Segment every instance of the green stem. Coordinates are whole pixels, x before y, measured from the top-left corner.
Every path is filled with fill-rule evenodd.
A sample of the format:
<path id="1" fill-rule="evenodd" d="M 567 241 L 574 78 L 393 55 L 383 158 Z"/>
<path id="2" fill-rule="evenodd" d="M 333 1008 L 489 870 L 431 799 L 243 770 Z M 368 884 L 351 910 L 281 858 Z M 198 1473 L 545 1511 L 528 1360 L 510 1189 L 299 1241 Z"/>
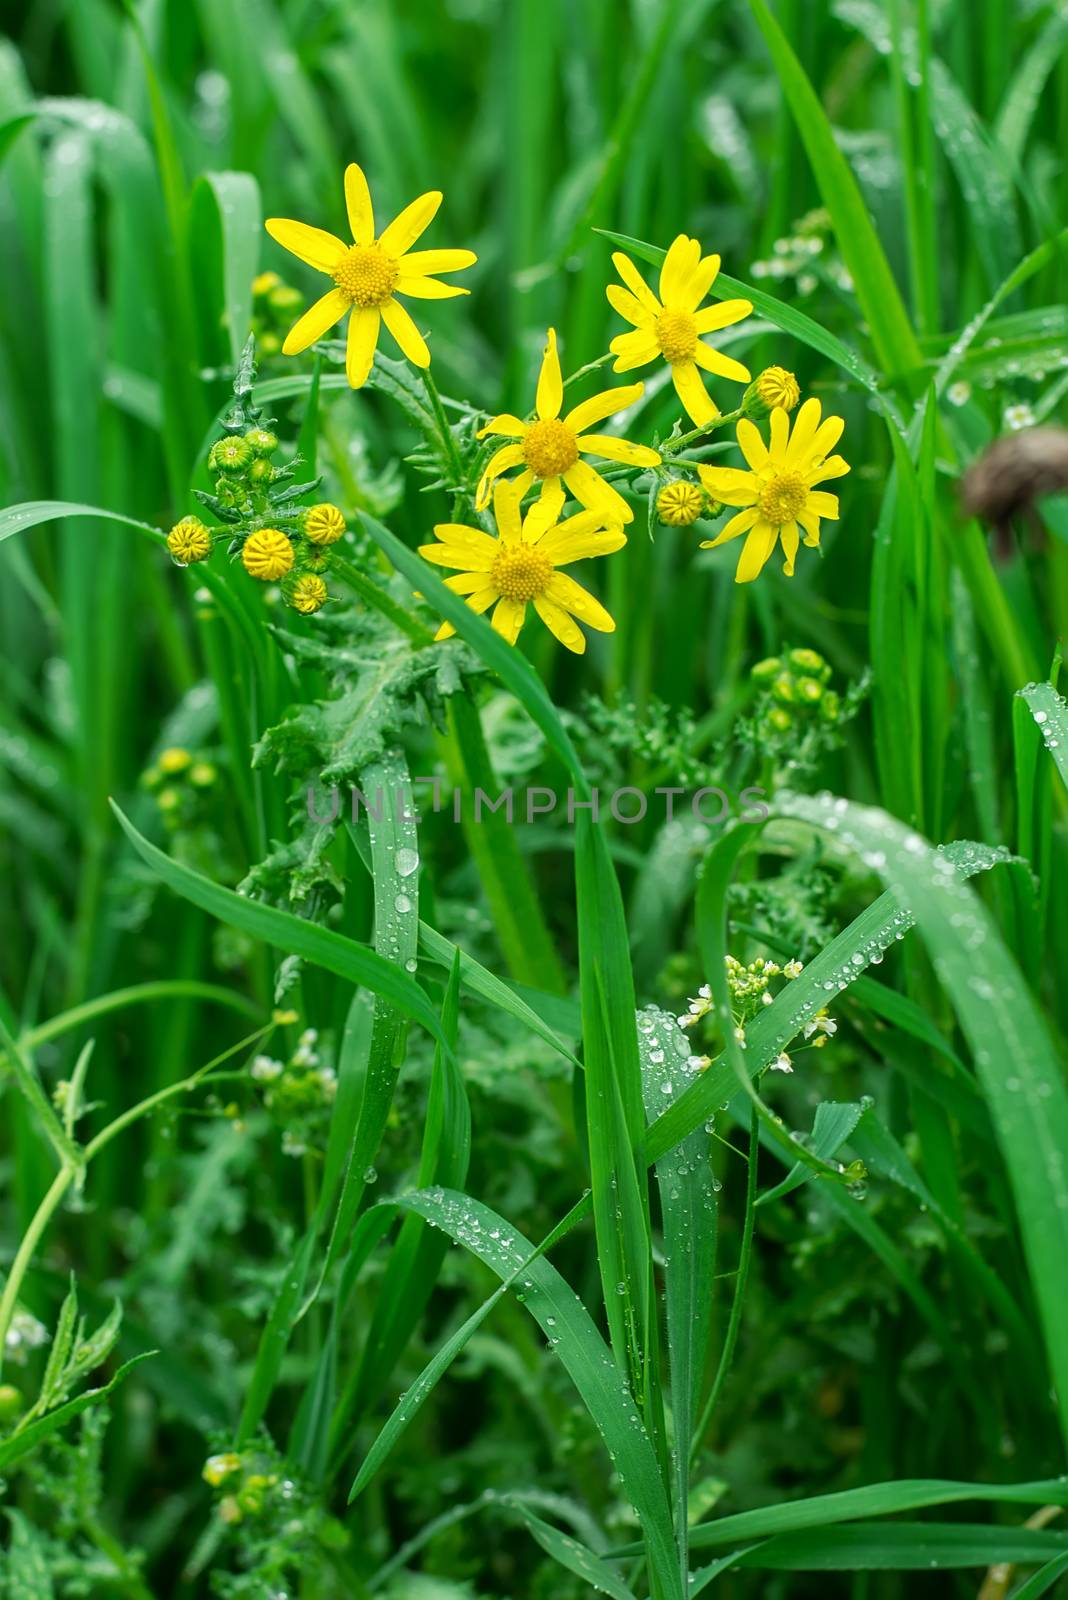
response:
<path id="1" fill-rule="evenodd" d="M 745 1217 L 733 1299 L 724 1343 L 716 1375 L 691 1443 L 691 1463 L 695 1458 L 718 1402 L 731 1365 L 740 1327 L 751 1257 L 754 1231 L 759 1143 L 759 1119 L 755 1106 L 751 1118 Z"/>
<path id="2" fill-rule="evenodd" d="M 7 1335 L 14 1314 L 21 1285 L 41 1235 L 70 1185 L 77 1169 L 76 1164 L 64 1162 L 39 1205 L 23 1237 L 11 1266 L 0 1302 L 0 1372 L 2 1368 Z"/>
<path id="3" fill-rule="evenodd" d="M 35 1115 L 40 1130 L 52 1145 L 63 1164 L 75 1168 L 82 1162 L 82 1154 L 75 1142 L 70 1139 L 21 1047 L 0 1018 L 0 1045 L 6 1053 L 17 1084 Z"/>
<path id="4" fill-rule="evenodd" d="M 721 413 L 706 424 L 676 438 L 665 441 L 660 447 L 662 456 L 673 456 L 683 448 L 703 438 L 709 433 L 722 426 L 736 422 L 746 414 L 743 406 L 730 413 Z"/>
<path id="5" fill-rule="evenodd" d="M 432 408 L 444 451 L 448 459 L 453 479 L 451 487 L 455 498 L 462 492 L 464 475 L 457 447 L 446 417 L 438 389 L 429 367 L 422 368 L 422 376 L 425 389 Z"/>

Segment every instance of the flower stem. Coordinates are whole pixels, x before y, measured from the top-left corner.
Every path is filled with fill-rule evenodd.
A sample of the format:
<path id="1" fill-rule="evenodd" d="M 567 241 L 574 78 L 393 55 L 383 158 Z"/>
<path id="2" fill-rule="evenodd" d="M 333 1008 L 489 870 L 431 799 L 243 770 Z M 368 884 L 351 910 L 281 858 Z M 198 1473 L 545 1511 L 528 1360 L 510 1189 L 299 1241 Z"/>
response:
<path id="1" fill-rule="evenodd" d="M 439 392 L 429 367 L 422 368 L 422 379 L 435 419 L 444 451 L 449 463 L 453 479 L 454 511 L 456 498 L 463 492 L 463 470 L 458 450 L 446 417 Z"/>
<path id="2" fill-rule="evenodd" d="M 706 424 L 676 438 L 664 442 L 661 448 L 661 455 L 673 455 L 683 448 L 701 439 L 707 434 L 725 425 L 736 422 L 745 414 L 744 407 L 729 413 L 721 413 Z"/>
<path id="3" fill-rule="evenodd" d="M 7 1334 L 11 1324 L 22 1282 L 41 1236 L 71 1183 L 77 1167 L 72 1163 L 64 1161 L 39 1205 L 24 1234 L 11 1266 L 0 1301 L 0 1371 L 2 1367 Z"/>

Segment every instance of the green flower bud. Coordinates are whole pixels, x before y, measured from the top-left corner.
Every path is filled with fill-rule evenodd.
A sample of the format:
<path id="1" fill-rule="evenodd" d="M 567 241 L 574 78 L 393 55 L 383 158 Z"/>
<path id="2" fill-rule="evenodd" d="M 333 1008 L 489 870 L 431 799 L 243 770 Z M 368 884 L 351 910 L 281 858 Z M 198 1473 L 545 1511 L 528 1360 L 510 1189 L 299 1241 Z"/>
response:
<path id="1" fill-rule="evenodd" d="M 838 720 L 840 708 L 840 699 L 836 692 L 828 690 L 823 694 L 820 708 L 823 719 L 832 724 Z"/>
<path id="2" fill-rule="evenodd" d="M 214 443 L 209 453 L 208 464 L 212 470 L 226 474 L 239 476 L 243 474 L 253 456 L 252 447 L 245 438 L 234 435 L 228 435 Z"/>
<path id="3" fill-rule="evenodd" d="M 777 657 L 771 657 L 758 662 L 751 668 L 750 676 L 757 681 L 770 681 L 782 670 L 782 660 Z"/>
<path id="4" fill-rule="evenodd" d="M 272 331 L 265 331 L 258 340 L 258 346 L 261 356 L 269 357 L 279 353 L 282 346 L 282 339 Z"/>
<path id="5" fill-rule="evenodd" d="M 786 704 L 794 704 L 797 698 L 794 678 L 789 672 L 782 672 L 775 679 L 772 685 L 772 693 L 777 701 Z"/>
<path id="6" fill-rule="evenodd" d="M 258 456 L 270 456 L 278 447 L 279 442 L 276 434 L 265 428 L 254 428 L 245 434 L 245 439 L 254 453 Z"/>
<path id="7" fill-rule="evenodd" d="M 789 711 L 780 706 L 769 708 L 765 720 L 772 733 L 787 733 L 794 727 L 794 720 Z"/>
<path id="8" fill-rule="evenodd" d="M 289 314 L 301 307 L 304 303 L 304 297 L 299 290 L 292 286 L 282 283 L 271 291 L 268 297 L 268 301 L 272 309 L 280 313 Z"/>
<path id="9" fill-rule="evenodd" d="M 249 480 L 258 485 L 270 484 L 275 475 L 275 469 L 267 459 L 260 457 L 252 461 L 248 471 Z"/>
<path id="10" fill-rule="evenodd" d="M 803 702 L 814 703 L 819 701 L 824 691 L 823 686 L 817 679 L 809 677 L 801 677 L 796 682 L 796 688 L 798 696 Z"/>
<path id="11" fill-rule="evenodd" d="M 12 1420 L 21 1413 L 24 1403 L 21 1393 L 13 1384 L 1 1384 L 0 1389 L 0 1420 L 7 1421 Z"/>
<path id="12" fill-rule="evenodd" d="M 813 650 L 804 648 L 790 650 L 788 658 L 789 663 L 808 675 L 818 677 L 825 682 L 830 675 L 831 669 L 823 657 Z"/>

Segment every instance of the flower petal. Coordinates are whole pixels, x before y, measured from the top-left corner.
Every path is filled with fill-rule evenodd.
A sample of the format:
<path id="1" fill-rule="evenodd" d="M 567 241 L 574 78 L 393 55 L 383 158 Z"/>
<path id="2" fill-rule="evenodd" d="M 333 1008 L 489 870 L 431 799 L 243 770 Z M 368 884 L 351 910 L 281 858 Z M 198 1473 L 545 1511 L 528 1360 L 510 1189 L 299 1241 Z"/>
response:
<path id="1" fill-rule="evenodd" d="M 838 496 L 819 490 L 810 490 L 806 508 L 819 516 L 835 519 L 840 517 Z"/>
<path id="2" fill-rule="evenodd" d="M 394 299 L 390 299 L 381 308 L 383 320 L 405 357 L 417 367 L 425 368 L 430 366 L 430 353 L 425 341 L 405 307 Z"/>
<path id="3" fill-rule="evenodd" d="M 436 524 L 433 530 L 435 537 L 443 543 L 465 551 L 472 561 L 473 571 L 476 559 L 492 561 L 498 551 L 498 542 L 483 530 L 469 525 L 453 523 Z"/>
<path id="4" fill-rule="evenodd" d="M 655 321 L 655 314 L 649 311 L 645 305 L 627 290 L 615 284 L 611 283 L 606 286 L 606 295 L 614 310 L 626 320 L 638 328 L 651 329 Z"/>
<path id="5" fill-rule="evenodd" d="M 360 245 L 370 245 L 374 239 L 374 219 L 372 202 L 365 174 L 358 164 L 350 163 L 345 170 L 344 187 L 347 215 L 354 242 Z"/>
<path id="6" fill-rule="evenodd" d="M 573 562 L 613 553 L 623 547 L 626 542 L 626 535 L 621 526 L 603 527 L 599 512 L 583 512 L 558 524 L 543 535 L 537 548 L 556 565 L 568 565 Z"/>
<path id="7" fill-rule="evenodd" d="M 580 460 L 563 475 L 565 484 L 577 500 L 588 509 L 599 511 L 607 523 L 630 523 L 633 519 L 633 510 L 622 496 L 587 463 Z"/>
<path id="8" fill-rule="evenodd" d="M 483 556 L 458 545 L 441 543 L 427 545 L 419 547 L 419 554 L 430 563 L 438 566 L 454 568 L 464 572 L 480 572 L 485 582 L 485 574 L 490 570 L 495 553 L 488 556 Z"/>
<path id="9" fill-rule="evenodd" d="M 756 473 L 769 463 L 769 455 L 767 447 L 759 431 L 753 422 L 748 419 L 742 419 L 737 423 L 736 435 L 738 444 L 749 467 Z"/>
<path id="10" fill-rule="evenodd" d="M 849 464 L 839 455 L 829 456 L 826 460 L 813 462 L 804 473 L 810 484 L 817 483 L 847 474 L 851 469 Z"/>
<path id="11" fill-rule="evenodd" d="M 612 256 L 612 262 L 624 283 L 638 301 L 654 319 L 659 314 L 662 308 L 656 297 L 631 259 L 621 252 L 615 252 Z"/>
<path id="12" fill-rule="evenodd" d="M 349 319 L 346 355 L 346 372 L 351 388 L 360 388 L 365 383 L 371 368 L 379 333 L 381 317 L 378 308 L 370 307 L 358 309 L 354 307 Z"/>
<path id="13" fill-rule="evenodd" d="M 719 351 L 713 349 L 699 340 L 696 345 L 694 353 L 694 361 L 701 368 L 711 373 L 740 382 L 749 382 L 752 374 L 743 364 Z"/>
<path id="14" fill-rule="evenodd" d="M 615 622 L 599 601 L 567 574 L 555 571 L 544 591 L 547 597 L 599 632 L 615 632 Z"/>
<path id="15" fill-rule="evenodd" d="M 754 526 L 760 513 L 752 507 L 740 512 L 731 518 L 715 539 L 701 542 L 700 548 L 715 548 L 747 531 Z"/>
<path id="16" fill-rule="evenodd" d="M 790 577 L 794 576 L 794 566 L 799 546 L 799 534 L 796 522 L 792 522 L 783 526 L 779 532 L 785 559 L 783 569 L 785 575 Z"/>
<path id="17" fill-rule="evenodd" d="M 502 447 L 491 457 L 484 470 L 479 482 L 476 494 L 476 508 L 481 510 L 489 503 L 492 481 L 500 473 L 522 463 L 523 459 L 522 447 L 517 444 L 510 444 Z"/>
<path id="18" fill-rule="evenodd" d="M 320 271 L 330 273 L 347 251 L 343 241 L 326 231 L 292 219 L 268 218 L 264 225 L 269 234 L 284 248 L 304 262 Z"/>
<path id="19" fill-rule="evenodd" d="M 693 313 L 706 297 L 718 273 L 721 260 L 719 254 L 698 259 L 697 264 L 682 283 L 676 302 L 679 308 Z"/>
<path id="20" fill-rule="evenodd" d="M 546 526 L 551 525 L 558 517 L 564 505 L 566 496 L 559 476 L 542 480 L 539 498 L 539 503 L 542 508 L 542 513 L 547 519 Z"/>
<path id="21" fill-rule="evenodd" d="M 563 492 L 560 488 L 560 505 L 556 505 L 554 496 L 540 495 L 530 506 L 522 519 L 521 536 L 523 542 L 527 544 L 540 544 L 544 536 L 556 521 L 563 498 Z M 558 488 L 560 480 L 555 480 Z"/>
<path id="22" fill-rule="evenodd" d="M 443 197 L 441 191 L 430 191 L 420 196 L 401 211 L 385 230 L 378 242 L 385 252 L 395 257 L 402 257 L 431 222 L 440 206 Z"/>
<path id="23" fill-rule="evenodd" d="M 703 485 L 715 499 L 727 505 L 746 506 L 754 504 L 758 496 L 760 485 L 752 473 L 739 469 L 708 466 L 699 463 L 698 472 Z"/>
<path id="24" fill-rule="evenodd" d="M 461 270 L 475 264 L 478 258 L 473 251 L 465 249 L 434 249 L 403 254 L 398 263 L 399 272 L 404 276 L 432 274 Z"/>
<path id="25" fill-rule="evenodd" d="M 586 648 L 586 638 L 582 631 L 566 611 L 544 596 L 536 596 L 533 603 L 538 614 L 554 636 L 572 652 L 578 654 L 584 653 Z"/>
<path id="26" fill-rule="evenodd" d="M 491 620 L 493 628 L 511 644 L 515 644 L 525 618 L 526 602 L 503 597 L 498 602 Z"/>
<path id="27" fill-rule="evenodd" d="M 539 419 L 548 420 L 557 418 L 561 409 L 563 394 L 561 368 L 558 354 L 555 329 L 549 328 L 536 393 L 536 411 Z"/>
<path id="28" fill-rule="evenodd" d="M 463 287 L 441 282 L 429 276 L 414 276 L 400 275 L 394 286 L 394 293 L 422 299 L 443 299 L 467 295 L 471 292 Z"/>
<path id="29" fill-rule="evenodd" d="M 686 412 L 697 427 L 705 426 L 719 415 L 719 409 L 707 394 L 697 368 L 693 361 L 673 365 L 671 369 L 674 386 Z"/>
<path id="30" fill-rule="evenodd" d="M 796 415 L 789 447 L 789 456 L 795 462 L 813 453 L 812 446 L 820 422 L 822 409 L 819 398 L 811 397 L 802 404 Z M 827 454 L 831 445 L 822 453 Z"/>
<path id="31" fill-rule="evenodd" d="M 335 288 L 316 301 L 300 318 L 287 335 L 282 347 L 283 355 L 297 355 L 307 349 L 339 320 L 349 308 L 350 302 L 348 297 Z"/>
<path id="32" fill-rule="evenodd" d="M 752 582 L 759 574 L 775 549 L 777 537 L 777 530 L 761 522 L 749 534 L 742 549 L 735 575 L 735 583 Z"/>
<path id="33" fill-rule="evenodd" d="M 825 457 L 833 451 L 843 433 L 845 424 L 843 418 L 836 416 L 828 416 L 816 432 L 812 442 L 812 453 L 817 457 Z"/>
<path id="34" fill-rule="evenodd" d="M 626 372 L 656 359 L 661 353 L 656 339 L 652 332 L 644 329 L 638 329 L 617 336 L 610 342 L 610 350 L 617 358 L 612 369 L 618 373 Z"/>
<path id="35" fill-rule="evenodd" d="M 565 424 L 577 434 L 601 421 L 627 408 L 643 395 L 646 389 L 643 382 L 602 391 L 577 405 L 564 418 Z"/>
<path id="36" fill-rule="evenodd" d="M 445 586 L 455 593 L 463 595 L 479 593 L 487 587 L 486 572 L 481 570 L 465 572 L 444 579 Z"/>
<path id="37" fill-rule="evenodd" d="M 709 306 L 695 314 L 695 324 L 697 333 L 701 335 L 722 329 L 739 321 L 750 315 L 753 309 L 752 303 L 743 299 L 732 299 Z"/>
<path id="38" fill-rule="evenodd" d="M 680 234 L 669 248 L 661 267 L 659 282 L 659 296 L 665 306 L 671 303 L 677 304 L 684 285 L 699 264 L 700 258 L 700 245 L 697 241 Z"/>
<path id="39" fill-rule="evenodd" d="M 577 438 L 576 442 L 580 452 L 597 456 L 636 467 L 650 467 L 658 465 L 661 459 L 659 453 L 649 447 L 638 445 L 617 436 L 589 434 Z"/>
<path id="40" fill-rule="evenodd" d="M 503 542 L 508 544 L 517 543 L 521 537 L 521 520 L 519 508 L 519 498 L 516 494 L 514 485 L 506 482 L 499 481 L 494 485 L 493 494 L 494 515 L 499 533 Z"/>
<path id="41" fill-rule="evenodd" d="M 512 414 L 502 413 L 493 418 L 478 431 L 477 437 L 482 438 L 488 435 L 501 435 L 520 439 L 525 433 L 529 424 Z"/>
<path id="42" fill-rule="evenodd" d="M 805 533 L 804 543 L 808 547 L 818 547 L 820 540 L 819 516 L 813 511 L 806 509 L 798 513 L 797 521 Z"/>
<path id="43" fill-rule="evenodd" d="M 770 435 L 769 456 L 772 461 L 778 463 L 785 459 L 788 449 L 789 427 L 789 416 L 783 407 L 775 407 L 770 414 Z"/>

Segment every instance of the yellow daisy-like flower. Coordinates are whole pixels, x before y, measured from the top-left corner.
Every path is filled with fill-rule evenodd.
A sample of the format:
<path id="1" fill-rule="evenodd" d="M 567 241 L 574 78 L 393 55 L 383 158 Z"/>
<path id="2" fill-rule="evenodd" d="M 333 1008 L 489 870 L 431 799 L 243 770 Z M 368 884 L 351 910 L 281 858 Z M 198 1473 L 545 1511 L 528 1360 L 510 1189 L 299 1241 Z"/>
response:
<path id="1" fill-rule="evenodd" d="M 659 518 L 665 524 L 676 527 L 689 526 L 701 517 L 706 507 L 706 498 L 702 490 L 696 484 L 679 478 L 661 488 L 657 496 L 656 507 Z"/>
<path id="2" fill-rule="evenodd" d="M 588 433 L 584 431 L 627 407 L 645 393 L 642 383 L 601 392 L 578 404 L 561 419 L 563 384 L 555 331 L 549 328 L 536 394 L 535 419 L 526 422 L 511 414 L 499 414 L 480 430 L 479 437 L 502 435 L 519 441 L 500 448 L 491 458 L 478 485 L 476 504 L 480 509 L 488 504 L 494 478 L 517 465 L 523 470 L 513 482 L 522 497 L 536 480 L 540 483 L 540 500 L 554 522 L 565 501 L 565 487 L 588 510 L 599 513 L 605 522 L 630 522 L 634 513 L 626 501 L 581 455 L 590 454 L 631 466 L 646 467 L 660 464 L 658 452 L 611 435 Z"/>
<path id="3" fill-rule="evenodd" d="M 296 580 L 288 597 L 290 605 L 302 615 L 311 615 L 320 610 L 328 598 L 328 591 L 322 578 L 315 574 L 305 574 Z"/>
<path id="4" fill-rule="evenodd" d="M 436 300 L 469 293 L 466 289 L 438 281 L 436 274 L 464 269 L 478 259 L 471 250 L 410 250 L 437 213 L 443 194 L 432 190 L 413 201 L 377 236 L 368 184 L 361 168 L 354 163 L 345 168 L 344 185 L 348 219 L 354 242 L 351 246 L 324 230 L 294 220 L 271 218 L 264 225 L 273 238 L 302 261 L 333 278 L 334 287 L 311 306 L 287 334 L 282 353 L 293 356 L 308 348 L 351 310 L 347 336 L 346 369 L 350 386 L 360 388 L 368 377 L 383 320 L 404 355 L 418 368 L 430 366 L 429 348 L 397 295 Z"/>
<path id="5" fill-rule="evenodd" d="M 166 542 L 169 553 L 178 564 L 187 566 L 206 559 L 212 551 L 212 538 L 208 529 L 200 519 L 194 516 L 186 516 L 170 530 Z"/>
<path id="6" fill-rule="evenodd" d="M 726 505 L 742 507 L 713 541 L 702 541 L 701 548 L 713 548 L 742 534 L 747 534 L 735 574 L 736 583 L 749 582 L 758 576 L 781 538 L 786 576 L 792 576 L 802 530 L 806 547 L 819 546 L 821 518 L 839 518 L 838 497 L 814 487 L 821 482 L 848 473 L 850 467 L 840 455 L 830 455 L 844 428 L 843 418 L 832 416 L 821 422 L 821 403 L 812 397 L 799 409 L 791 434 L 788 413 L 780 407 L 770 413 L 770 444 L 766 446 L 756 425 L 744 418 L 737 423 L 737 440 L 750 470 L 699 465 L 698 472 L 708 492 Z"/>
<path id="7" fill-rule="evenodd" d="M 303 531 L 307 539 L 316 545 L 325 546 L 331 545 L 339 540 L 346 531 L 346 523 L 343 515 L 337 507 L 330 503 L 319 503 L 309 508 L 303 522 Z"/>
<path id="8" fill-rule="evenodd" d="M 495 604 L 491 625 L 513 645 L 525 620 L 527 606 L 531 601 L 542 620 L 559 641 L 576 654 L 585 652 L 586 638 L 574 618 L 601 632 L 613 632 L 616 624 L 603 606 L 571 577 L 557 569 L 572 562 L 614 552 L 623 547 L 627 538 L 619 525 L 605 527 L 600 511 L 587 511 L 557 523 L 555 511 L 543 501 L 535 502 L 523 516 L 520 507 L 522 492 L 516 484 L 497 483 L 493 491 L 497 537 L 467 525 L 447 523 L 434 526 L 439 543 L 420 547 L 420 555 L 436 565 L 459 569 L 458 575 L 445 579 L 446 587 L 467 598 L 466 604 L 479 614 Z M 447 621 L 439 628 L 436 639 L 449 638 L 456 630 Z"/>
<path id="9" fill-rule="evenodd" d="M 294 549 L 291 541 L 283 531 L 273 528 L 264 528 L 252 532 L 246 539 L 242 549 L 242 560 L 246 570 L 251 576 L 262 581 L 274 581 L 284 576 L 292 568 L 294 560 Z"/>
<path id="10" fill-rule="evenodd" d="M 737 323 L 752 312 L 752 303 L 743 299 L 727 300 L 699 310 L 718 273 L 721 259 L 718 255 L 702 257 L 699 242 L 679 234 L 667 252 L 659 273 L 659 299 L 651 290 L 631 260 L 619 251 L 611 257 L 625 287 L 610 283 L 605 291 L 613 308 L 635 328 L 613 339 L 609 348 L 617 357 L 613 370 L 623 373 L 662 357 L 670 365 L 674 386 L 686 411 L 696 426 L 703 427 L 720 413 L 704 388 L 701 370 L 748 384 L 751 374 L 741 363 L 713 349 L 701 336 Z"/>

